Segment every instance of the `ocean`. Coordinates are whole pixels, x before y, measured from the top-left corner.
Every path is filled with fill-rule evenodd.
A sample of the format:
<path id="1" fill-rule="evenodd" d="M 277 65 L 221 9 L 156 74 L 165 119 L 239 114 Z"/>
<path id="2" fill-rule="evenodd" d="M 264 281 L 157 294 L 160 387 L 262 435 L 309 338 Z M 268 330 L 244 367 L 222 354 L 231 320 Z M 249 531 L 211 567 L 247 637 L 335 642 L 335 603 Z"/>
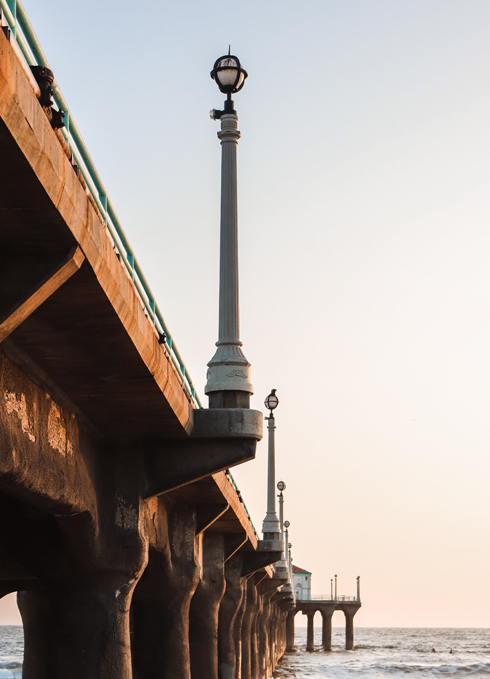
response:
<path id="1" fill-rule="evenodd" d="M 330 654 L 320 651 L 321 629 L 315 628 L 315 643 L 318 650 L 311 653 L 306 652 L 306 629 L 300 628 L 296 630 L 297 652 L 286 655 L 279 664 L 275 674 L 278 679 L 323 679 L 436 679 L 468 677 L 490 679 L 490 629 L 447 629 L 355 628 L 356 651 L 343 650 L 344 628 L 333 628 L 333 649 Z M 0 679 L 22 679 L 23 632 L 21 626 L 0 626 Z"/>
<path id="2" fill-rule="evenodd" d="M 345 638 L 343 628 L 334 628 L 332 636 L 333 648 L 331 654 L 321 651 L 321 629 L 315 627 L 315 652 L 306 653 L 306 628 L 298 628 L 296 632 L 295 643 L 298 650 L 294 653 L 286 654 L 278 666 L 275 676 L 279 678 L 315 679 L 319 678 L 342 679 L 423 679 L 451 677 L 455 679 L 469 676 L 490 678 L 490 629 L 389 628 L 355 628 L 355 651 L 345 651 L 343 647 Z"/>

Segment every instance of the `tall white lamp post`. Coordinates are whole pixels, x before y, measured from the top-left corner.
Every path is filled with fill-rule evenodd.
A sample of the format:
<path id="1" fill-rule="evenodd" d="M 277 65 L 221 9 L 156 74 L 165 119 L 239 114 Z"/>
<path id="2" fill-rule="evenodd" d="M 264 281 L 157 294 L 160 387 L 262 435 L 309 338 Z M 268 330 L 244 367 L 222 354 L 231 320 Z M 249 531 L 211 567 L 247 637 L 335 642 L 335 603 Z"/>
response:
<path id="1" fill-rule="evenodd" d="M 222 148 L 221 189 L 220 265 L 219 302 L 219 329 L 216 353 L 208 364 L 207 379 L 205 391 L 209 398 L 209 408 L 249 408 L 253 387 L 251 383 L 250 365 L 241 348 L 242 344 L 239 338 L 239 296 L 238 263 L 237 196 L 237 145 L 240 135 L 237 126 L 238 119 L 232 99 L 232 94 L 239 92 L 243 87 L 247 74 L 236 56 L 229 54 L 217 59 L 210 75 L 216 82 L 221 92 L 227 95 L 223 110 L 211 110 L 211 118 L 221 121 L 221 129 L 218 133 Z"/>
<path id="2" fill-rule="evenodd" d="M 264 404 L 270 410 L 270 415 L 266 419 L 268 423 L 268 474 L 267 497 L 267 512 L 262 525 L 263 539 L 276 541 L 280 540 L 281 529 L 276 511 L 275 494 L 275 419 L 273 413 L 279 402 L 274 388 L 266 398 Z"/>

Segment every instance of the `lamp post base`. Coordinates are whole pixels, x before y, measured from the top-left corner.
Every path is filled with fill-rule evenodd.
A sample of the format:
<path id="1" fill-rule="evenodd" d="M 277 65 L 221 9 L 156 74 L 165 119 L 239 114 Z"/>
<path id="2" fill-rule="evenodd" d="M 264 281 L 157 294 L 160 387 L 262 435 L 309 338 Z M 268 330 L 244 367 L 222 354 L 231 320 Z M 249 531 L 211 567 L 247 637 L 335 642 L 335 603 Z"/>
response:
<path id="1" fill-rule="evenodd" d="M 209 409 L 228 408 L 233 408 L 250 409 L 250 394 L 247 392 L 235 390 L 227 390 L 225 391 L 217 391 L 208 393 L 209 405 Z"/>

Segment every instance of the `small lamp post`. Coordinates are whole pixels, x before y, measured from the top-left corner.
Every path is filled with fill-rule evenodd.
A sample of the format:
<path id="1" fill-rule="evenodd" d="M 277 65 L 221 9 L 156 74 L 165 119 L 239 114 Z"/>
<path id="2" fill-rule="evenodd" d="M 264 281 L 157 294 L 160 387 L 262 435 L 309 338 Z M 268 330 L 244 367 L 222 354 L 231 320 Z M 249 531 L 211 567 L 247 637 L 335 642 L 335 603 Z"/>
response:
<path id="1" fill-rule="evenodd" d="M 286 559 L 288 571 L 291 571 L 290 554 L 290 549 L 291 545 L 288 541 L 288 531 L 290 524 L 290 523 L 287 519 L 284 523 L 285 533 L 285 540 L 284 551 Z"/>
<path id="2" fill-rule="evenodd" d="M 247 74 L 236 56 L 229 54 L 216 59 L 211 75 L 221 91 L 227 95 L 223 111 L 213 109 L 210 116 L 215 120 L 221 120 L 221 129 L 218 133 L 222 148 L 221 191 L 220 261 L 219 304 L 219 329 L 216 353 L 208 364 L 207 379 L 205 391 L 209 398 L 209 408 L 249 408 L 253 387 L 251 383 L 250 364 L 241 350 L 242 344 L 239 337 L 238 236 L 237 213 L 237 144 L 241 134 L 237 129 L 237 116 L 232 99 L 232 94 L 239 92 L 243 87 Z"/>
<path id="3" fill-rule="evenodd" d="M 281 560 L 277 562 L 275 567 L 277 571 L 283 572 L 288 572 L 287 561 L 287 557 L 284 539 L 284 499 L 283 492 L 286 488 L 286 485 L 284 481 L 280 480 L 277 484 L 277 489 L 280 491 L 278 496 L 279 508 L 279 522 L 281 534 L 280 533 L 280 538 L 283 544 L 283 550 Z M 291 585 L 286 585 L 282 587 L 288 587 Z"/>
<path id="4" fill-rule="evenodd" d="M 331 579 L 331 600 L 334 600 L 334 594 L 333 583 L 333 579 Z"/>
<path id="5" fill-rule="evenodd" d="M 266 398 L 264 404 L 270 410 L 270 415 L 266 419 L 268 423 L 268 480 L 267 503 L 267 512 L 263 522 L 262 528 L 264 540 L 280 540 L 281 529 L 279 524 L 279 520 L 277 516 L 275 502 L 275 420 L 273 412 L 279 403 L 276 393 L 276 389 L 272 389 L 271 393 Z"/>
<path id="6" fill-rule="evenodd" d="M 278 496 L 279 510 L 279 520 L 281 532 L 281 538 L 284 542 L 284 525 L 283 527 L 284 519 L 284 499 L 283 492 L 286 488 L 286 485 L 284 481 L 280 480 L 277 484 L 277 488 L 280 492 Z"/>
<path id="7" fill-rule="evenodd" d="M 360 601 L 360 576 L 357 576 L 357 601 Z"/>
<path id="8" fill-rule="evenodd" d="M 335 579 L 335 601 L 337 601 L 337 575 L 336 573 L 334 577 Z"/>

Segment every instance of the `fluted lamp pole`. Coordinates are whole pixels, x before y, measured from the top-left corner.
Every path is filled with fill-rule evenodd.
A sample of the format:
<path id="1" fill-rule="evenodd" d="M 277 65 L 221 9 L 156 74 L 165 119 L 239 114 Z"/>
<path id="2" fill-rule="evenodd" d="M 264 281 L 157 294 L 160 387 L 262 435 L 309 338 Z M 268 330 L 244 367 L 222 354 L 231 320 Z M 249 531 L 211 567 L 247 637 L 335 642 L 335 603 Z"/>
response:
<path id="1" fill-rule="evenodd" d="M 216 82 L 221 92 L 227 95 L 223 111 L 214 109 L 210 112 L 212 119 L 221 121 L 221 129 L 218 133 L 222 149 L 221 188 L 220 258 L 219 307 L 219 329 L 216 353 L 208 363 L 207 380 L 204 391 L 208 395 L 210 408 L 249 408 L 253 387 L 251 383 L 250 365 L 241 348 L 242 344 L 239 337 L 239 294 L 238 261 L 237 196 L 237 144 L 241 134 L 237 129 L 238 118 L 231 95 L 242 90 L 247 74 L 236 56 L 229 54 L 217 59 L 210 75 Z"/>
<path id="2" fill-rule="evenodd" d="M 288 531 L 290 524 L 290 522 L 286 520 L 284 523 L 285 531 L 285 537 L 284 554 L 285 554 L 288 571 L 290 571 L 290 560 L 289 541 L 288 543 L 289 535 Z"/>
<path id="3" fill-rule="evenodd" d="M 276 512 L 275 493 L 275 420 L 273 412 L 279 403 L 276 393 L 276 389 L 272 389 L 271 393 L 266 398 L 264 404 L 269 409 L 270 413 L 266 419 L 268 423 L 268 473 L 267 496 L 267 512 L 262 525 L 263 537 L 264 540 L 273 540 L 277 541 L 281 539 L 281 530 L 278 517 Z"/>
<path id="4" fill-rule="evenodd" d="M 284 539 L 284 498 L 283 491 L 286 489 L 286 485 L 284 481 L 280 480 L 277 484 L 277 489 L 280 491 L 278 496 L 279 510 L 279 522 L 281 534 L 280 533 L 280 538 L 283 543 L 284 547 L 281 559 L 275 566 L 276 571 L 284 573 L 288 573 L 286 549 Z M 284 590 L 291 591 L 291 583 L 287 582 L 281 589 Z"/>

